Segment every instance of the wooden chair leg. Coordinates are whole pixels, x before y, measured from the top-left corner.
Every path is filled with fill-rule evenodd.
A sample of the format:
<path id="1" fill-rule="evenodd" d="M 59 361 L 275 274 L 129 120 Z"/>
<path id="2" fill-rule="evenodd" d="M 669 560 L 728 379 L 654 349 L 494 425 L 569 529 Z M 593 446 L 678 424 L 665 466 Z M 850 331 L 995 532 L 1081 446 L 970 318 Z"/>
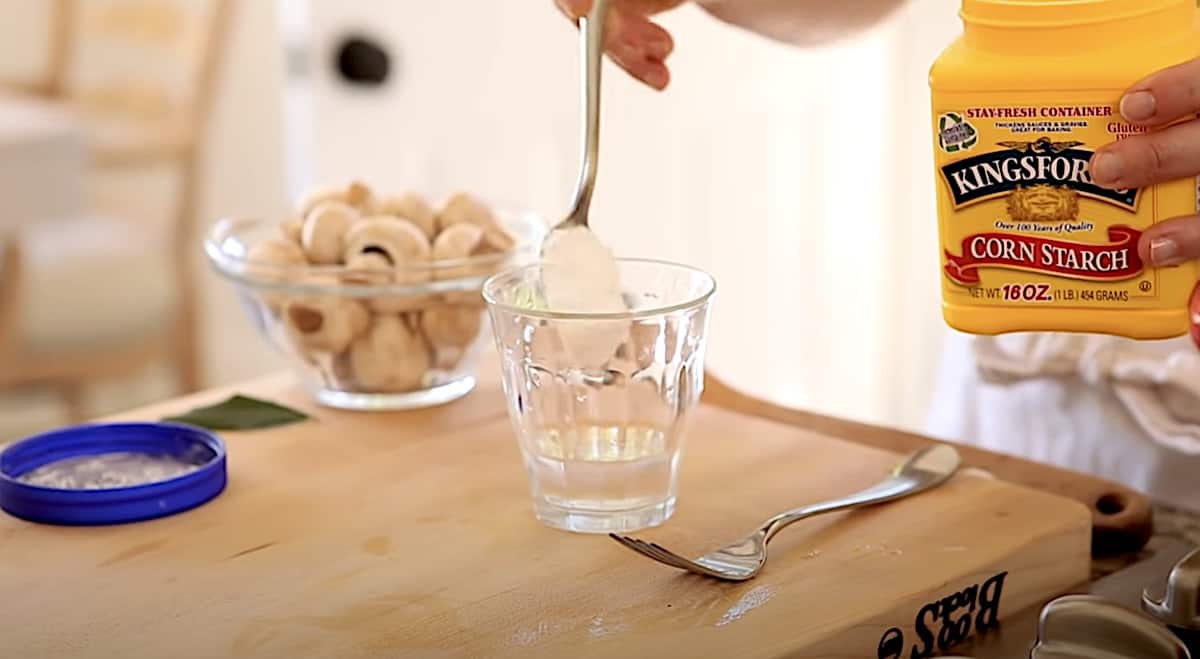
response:
<path id="1" fill-rule="evenodd" d="M 197 251 L 192 249 L 197 227 L 196 217 L 199 191 L 202 187 L 200 160 L 202 152 L 193 145 L 182 166 L 183 188 L 181 195 L 179 222 L 177 228 L 177 243 L 184 248 L 179 260 L 181 289 L 180 311 L 177 329 L 175 363 L 180 388 L 189 393 L 200 389 L 203 379 L 199 324 L 199 289 L 192 265 Z M 233 0 L 216 0 L 208 32 L 207 55 L 200 73 L 197 94 L 196 116 L 200 118 L 193 127 L 197 140 L 206 133 L 211 104 L 217 82 L 217 75 L 224 58 L 227 35 L 233 24 L 235 7 Z"/>
<path id="2" fill-rule="evenodd" d="M 174 351 L 172 358 L 176 373 L 177 384 L 183 394 L 191 393 L 200 389 L 202 380 L 199 339 L 199 297 L 200 293 L 194 266 L 193 246 L 195 242 L 197 197 L 201 181 L 197 157 L 194 153 L 180 168 L 183 183 L 179 201 L 175 240 L 180 249 L 176 259 L 176 269 L 178 301 L 175 332 L 172 343 Z"/>
<path id="3" fill-rule="evenodd" d="M 48 96 L 58 96 L 62 94 L 73 44 L 71 40 L 71 34 L 76 22 L 78 7 L 78 0 L 54 0 L 51 8 L 52 16 L 52 28 L 49 37 L 49 49 L 45 85 L 45 90 Z"/>
<path id="4" fill-rule="evenodd" d="M 193 293 L 180 300 L 180 310 L 173 345 L 174 352 L 173 359 L 177 386 L 183 394 L 195 392 L 201 388 L 201 369 L 197 322 L 196 301 Z"/>
<path id="5" fill-rule="evenodd" d="M 17 327 L 21 309 L 20 291 L 21 267 L 22 267 L 20 246 L 16 238 L 12 236 L 0 235 L 0 368 L 4 365 L 15 349 L 14 345 L 17 339 Z"/>
<path id="6" fill-rule="evenodd" d="M 57 391 L 64 405 L 69 423 L 76 424 L 86 421 L 89 416 L 84 398 L 84 388 L 82 383 L 76 382 L 60 384 Z"/>

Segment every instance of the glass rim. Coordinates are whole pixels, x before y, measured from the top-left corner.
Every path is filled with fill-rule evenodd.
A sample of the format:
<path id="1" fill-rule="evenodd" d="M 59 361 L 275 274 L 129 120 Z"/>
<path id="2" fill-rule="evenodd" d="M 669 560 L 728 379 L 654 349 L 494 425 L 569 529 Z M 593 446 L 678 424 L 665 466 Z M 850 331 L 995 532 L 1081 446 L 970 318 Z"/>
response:
<path id="1" fill-rule="evenodd" d="M 663 266 L 688 272 L 701 278 L 704 282 L 704 292 L 678 303 L 622 312 L 570 312 L 530 309 L 499 301 L 494 294 L 493 290 L 499 281 L 528 271 L 545 267 L 545 263 L 535 263 L 519 265 L 497 273 L 487 278 L 482 285 L 482 296 L 488 306 L 518 315 L 546 320 L 636 320 L 665 315 L 681 311 L 698 308 L 708 303 L 715 294 L 717 289 L 715 277 L 709 273 L 696 267 L 661 259 L 630 257 L 618 257 L 614 259 L 618 264 L 645 264 Z"/>

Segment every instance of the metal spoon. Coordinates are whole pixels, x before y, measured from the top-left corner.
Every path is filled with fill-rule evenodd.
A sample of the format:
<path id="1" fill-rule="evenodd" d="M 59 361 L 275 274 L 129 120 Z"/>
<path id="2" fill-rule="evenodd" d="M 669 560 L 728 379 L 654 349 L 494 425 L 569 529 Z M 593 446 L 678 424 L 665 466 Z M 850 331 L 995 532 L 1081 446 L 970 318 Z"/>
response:
<path id="1" fill-rule="evenodd" d="M 543 240 L 541 253 L 545 258 L 546 248 L 556 231 L 577 227 L 589 228 L 589 213 L 597 176 L 600 134 L 601 88 L 605 37 L 610 0 L 595 0 L 588 15 L 580 18 L 581 92 L 583 114 L 580 169 L 571 210 L 565 219 L 553 227 Z M 635 308 L 638 303 L 636 297 L 627 292 L 622 292 L 622 299 L 626 308 Z"/>
<path id="2" fill-rule="evenodd" d="M 610 534 L 612 538 L 628 548 L 664 564 L 701 575 L 729 581 L 744 581 L 754 578 L 762 570 L 767 558 L 767 544 L 777 533 L 794 523 L 821 514 L 873 505 L 898 499 L 931 489 L 947 481 L 959 468 L 961 461 L 958 452 L 951 446 L 942 444 L 920 450 L 895 469 L 891 477 L 869 488 L 852 495 L 803 507 L 777 515 L 764 522 L 761 527 L 744 538 L 695 560 L 686 559 L 659 545 L 629 537 Z"/>
<path id="3" fill-rule="evenodd" d="M 581 78 L 584 115 L 580 172 L 571 211 L 564 220 L 552 228 L 551 232 L 571 227 L 588 227 L 589 211 L 595 185 L 598 161 L 602 59 L 604 47 L 606 21 L 610 0 L 595 0 L 589 15 L 580 19 L 582 70 Z"/>

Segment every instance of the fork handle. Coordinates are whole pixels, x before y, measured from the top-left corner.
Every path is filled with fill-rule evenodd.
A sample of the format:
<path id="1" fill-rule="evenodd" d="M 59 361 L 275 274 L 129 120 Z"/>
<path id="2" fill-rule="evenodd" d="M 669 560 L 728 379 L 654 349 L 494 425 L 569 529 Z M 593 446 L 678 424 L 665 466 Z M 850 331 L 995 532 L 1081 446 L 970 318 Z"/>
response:
<path id="1" fill-rule="evenodd" d="M 852 495 L 802 507 L 776 515 L 762 525 L 760 529 L 765 535 L 765 542 L 769 540 L 785 528 L 797 522 L 821 514 L 869 506 L 887 502 L 929 489 L 939 483 L 918 480 L 904 477 L 894 477 Z"/>

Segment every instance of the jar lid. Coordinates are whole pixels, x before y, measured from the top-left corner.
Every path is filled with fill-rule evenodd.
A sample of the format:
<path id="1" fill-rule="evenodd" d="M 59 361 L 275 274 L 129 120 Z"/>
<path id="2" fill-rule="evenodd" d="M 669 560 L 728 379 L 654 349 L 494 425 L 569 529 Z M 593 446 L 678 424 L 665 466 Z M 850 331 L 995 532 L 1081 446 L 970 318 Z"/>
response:
<path id="1" fill-rule="evenodd" d="M 1047 28 L 1122 20 L 1171 9 L 1188 9 L 1195 12 L 1195 3 L 1191 0 L 962 0 L 961 17 L 965 22 L 994 27 L 1027 28 Z"/>
<path id="2" fill-rule="evenodd" d="M 12 444 L 0 454 L 0 507 L 11 515 L 35 522 L 63 525 L 99 525 L 132 522 L 168 516 L 199 506 L 221 493 L 226 486 L 226 448 L 218 436 L 203 429 L 176 423 L 116 423 L 81 425 L 40 434 Z"/>

